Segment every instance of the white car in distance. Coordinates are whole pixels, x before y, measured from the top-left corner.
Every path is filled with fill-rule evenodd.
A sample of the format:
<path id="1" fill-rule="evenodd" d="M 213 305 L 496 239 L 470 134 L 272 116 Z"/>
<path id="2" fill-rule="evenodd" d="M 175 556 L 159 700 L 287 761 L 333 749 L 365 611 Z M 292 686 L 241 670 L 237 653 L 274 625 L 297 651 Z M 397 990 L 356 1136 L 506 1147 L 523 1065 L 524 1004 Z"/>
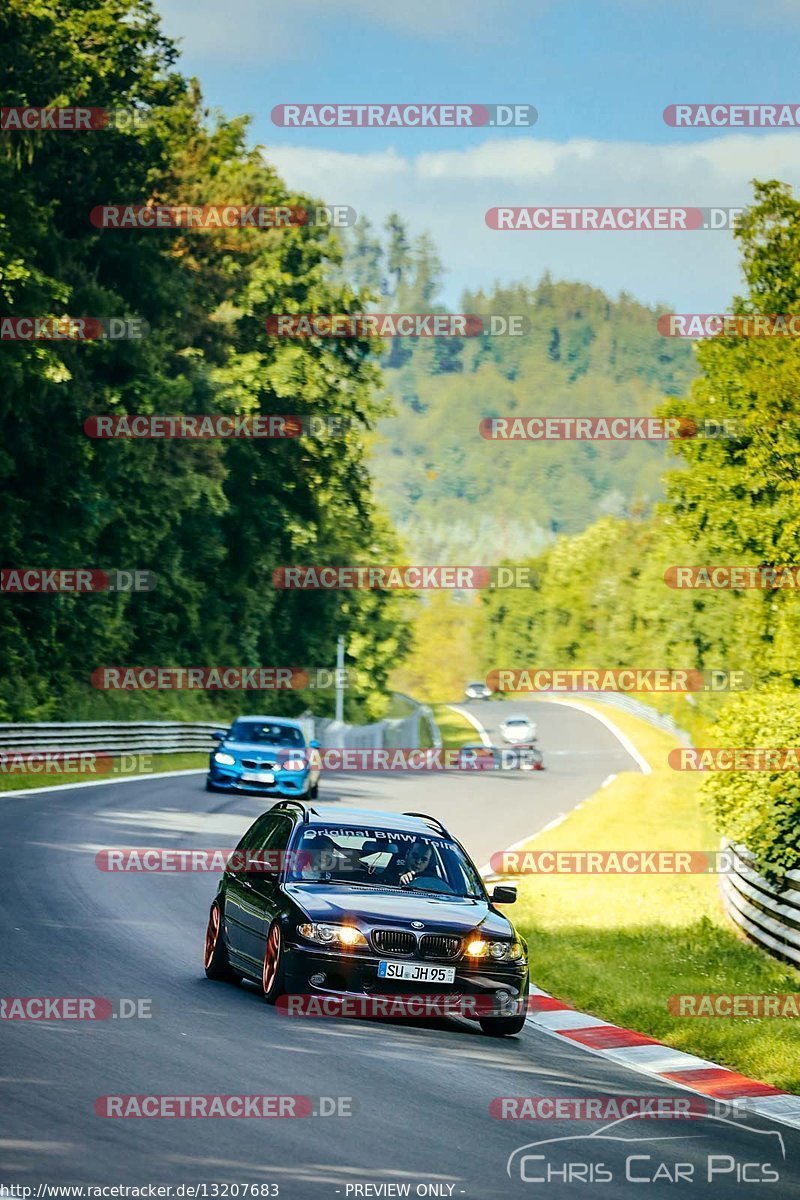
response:
<path id="1" fill-rule="evenodd" d="M 523 715 L 512 715 L 500 724 L 500 732 L 503 739 L 507 744 L 515 745 L 531 743 L 536 740 L 536 725 Z"/>

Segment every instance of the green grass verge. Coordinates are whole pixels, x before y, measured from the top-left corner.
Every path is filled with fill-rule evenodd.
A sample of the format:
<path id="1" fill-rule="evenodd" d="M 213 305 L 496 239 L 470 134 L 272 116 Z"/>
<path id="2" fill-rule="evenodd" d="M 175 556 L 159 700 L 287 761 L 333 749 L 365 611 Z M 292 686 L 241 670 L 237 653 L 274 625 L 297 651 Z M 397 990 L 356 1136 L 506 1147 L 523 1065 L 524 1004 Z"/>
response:
<path id="1" fill-rule="evenodd" d="M 726 917 L 720 901 L 717 875 L 559 876 L 520 876 L 515 920 L 530 942 L 532 976 L 537 985 L 575 1007 L 792 1092 L 800 1092 L 800 1020 L 710 1017 L 677 1018 L 667 1010 L 669 996 L 686 993 L 776 994 L 800 992 L 800 972 L 774 959 L 744 939 Z M 699 776 L 672 771 L 666 761 L 675 739 L 628 715 L 596 706 L 633 740 L 653 768 L 653 774 L 622 773 L 554 829 L 531 840 L 536 849 L 585 849 L 714 850 L 720 840 L 698 798 Z"/>
<path id="2" fill-rule="evenodd" d="M 467 743 L 480 742 L 480 736 L 474 726 L 462 716 L 443 703 L 429 705 L 440 731 L 443 747 L 456 749 Z"/>
<path id="3" fill-rule="evenodd" d="M 183 753 L 127 755 L 124 762 L 114 758 L 111 771 L 87 771 L 82 773 L 26 772 L 10 770 L 0 775 L 0 792 L 73 783 L 83 783 L 97 781 L 112 781 L 118 778 L 152 774 L 161 772 L 205 768 L 208 764 L 208 753 L 182 752 Z M 130 763 L 135 757 L 136 763 Z"/>

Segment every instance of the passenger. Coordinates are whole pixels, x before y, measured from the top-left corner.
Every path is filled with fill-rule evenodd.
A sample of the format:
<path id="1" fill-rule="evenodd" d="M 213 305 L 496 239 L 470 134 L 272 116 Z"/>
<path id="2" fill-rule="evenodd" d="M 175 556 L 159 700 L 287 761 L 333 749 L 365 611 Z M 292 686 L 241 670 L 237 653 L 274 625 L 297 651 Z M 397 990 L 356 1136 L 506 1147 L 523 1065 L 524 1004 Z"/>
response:
<path id="1" fill-rule="evenodd" d="M 330 878 L 331 873 L 343 856 L 332 839 L 325 834 L 312 839 L 304 838 L 297 852 L 297 859 L 299 878 L 304 881 L 319 881 Z"/>

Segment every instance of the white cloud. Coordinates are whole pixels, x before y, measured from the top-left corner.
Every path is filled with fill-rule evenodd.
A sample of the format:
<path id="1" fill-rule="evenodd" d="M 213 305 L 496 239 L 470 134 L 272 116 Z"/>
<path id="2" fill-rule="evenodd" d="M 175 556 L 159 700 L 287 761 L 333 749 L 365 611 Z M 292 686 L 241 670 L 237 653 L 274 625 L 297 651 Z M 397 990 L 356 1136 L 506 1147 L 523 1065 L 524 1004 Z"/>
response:
<path id="1" fill-rule="evenodd" d="M 491 285 L 493 281 L 537 280 L 546 268 L 557 277 L 585 280 L 614 293 L 624 289 L 646 301 L 665 301 L 679 311 L 724 311 L 734 291 L 741 290 L 737 250 L 730 232 L 496 232 L 485 227 L 485 210 L 498 205 L 576 205 L 744 206 L 753 199 L 750 180 L 780 178 L 800 188 L 800 138 L 789 131 L 757 135 L 735 134 L 700 142 L 661 145 L 581 139 L 560 143 L 530 139 L 489 140 L 475 147 L 404 156 L 393 150 L 362 154 L 294 147 L 271 147 L 268 156 L 291 187 L 338 204 L 348 204 L 379 223 L 394 209 L 405 218 L 413 232 L 430 231 L 449 270 L 448 301 L 454 304 L 463 288 Z"/>

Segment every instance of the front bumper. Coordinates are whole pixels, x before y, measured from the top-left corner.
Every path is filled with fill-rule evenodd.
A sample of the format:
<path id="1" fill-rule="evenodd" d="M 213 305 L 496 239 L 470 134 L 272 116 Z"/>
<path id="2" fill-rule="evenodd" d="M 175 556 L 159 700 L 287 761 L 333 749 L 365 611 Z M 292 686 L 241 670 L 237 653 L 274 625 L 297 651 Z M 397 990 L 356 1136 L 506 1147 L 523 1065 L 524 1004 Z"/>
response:
<path id="1" fill-rule="evenodd" d="M 234 768 L 221 767 L 214 765 L 209 771 L 207 779 L 214 787 L 229 791 L 280 797 L 300 797 L 306 793 L 310 785 L 310 772 L 278 772 L 273 784 L 243 781 L 242 776 L 243 772 Z"/>
<path id="2" fill-rule="evenodd" d="M 497 1013 L 508 1012 L 508 1005 L 525 997 L 529 981 L 528 964 L 501 964 L 484 962 L 479 967 L 462 960 L 425 960 L 432 966 L 455 966 L 455 978 L 452 984 L 426 983 L 395 979 L 387 980 L 378 977 L 378 964 L 382 961 L 404 961 L 389 955 L 381 957 L 373 953 L 351 953 L 335 952 L 296 941 L 287 944 L 285 972 L 286 992 L 296 995 L 361 996 L 428 996 L 479 997 L 488 1002 L 496 998 Z"/>

